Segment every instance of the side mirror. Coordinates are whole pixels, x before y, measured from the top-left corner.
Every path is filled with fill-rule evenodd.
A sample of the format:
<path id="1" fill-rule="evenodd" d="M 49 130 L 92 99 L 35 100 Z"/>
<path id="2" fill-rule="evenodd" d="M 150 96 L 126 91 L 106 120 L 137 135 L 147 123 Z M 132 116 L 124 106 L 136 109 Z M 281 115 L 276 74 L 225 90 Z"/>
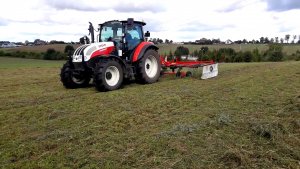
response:
<path id="1" fill-rule="evenodd" d="M 147 38 L 150 37 L 150 32 L 148 30 L 145 34 L 146 39 Z"/>

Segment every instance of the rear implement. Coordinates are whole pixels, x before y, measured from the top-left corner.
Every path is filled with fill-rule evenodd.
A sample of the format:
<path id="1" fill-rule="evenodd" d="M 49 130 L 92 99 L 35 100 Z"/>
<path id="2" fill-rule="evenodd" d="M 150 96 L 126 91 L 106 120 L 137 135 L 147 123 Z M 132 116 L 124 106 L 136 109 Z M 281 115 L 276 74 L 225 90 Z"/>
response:
<path id="1" fill-rule="evenodd" d="M 181 70 L 184 68 L 196 68 L 203 67 L 201 79 L 206 79 L 216 77 L 218 74 L 218 63 L 216 63 L 212 60 L 206 61 L 180 61 L 176 59 L 174 60 L 168 61 L 168 60 L 161 57 L 161 61 L 162 69 L 161 75 L 166 74 L 175 74 L 177 78 L 178 77 L 190 77 L 192 76 L 192 72 L 189 71 L 185 72 Z M 167 70 L 170 69 L 169 71 Z"/>

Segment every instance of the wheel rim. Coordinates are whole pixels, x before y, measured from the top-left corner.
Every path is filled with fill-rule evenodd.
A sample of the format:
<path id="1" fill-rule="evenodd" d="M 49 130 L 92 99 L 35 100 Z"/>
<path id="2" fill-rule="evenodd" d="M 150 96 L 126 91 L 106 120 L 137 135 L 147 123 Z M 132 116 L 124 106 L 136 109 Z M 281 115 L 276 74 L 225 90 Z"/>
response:
<path id="1" fill-rule="evenodd" d="M 105 74 L 105 78 L 106 82 L 109 86 L 113 86 L 117 85 L 117 84 L 119 81 L 120 77 L 120 73 L 117 67 L 115 66 L 109 66 L 106 71 Z"/>
<path id="2" fill-rule="evenodd" d="M 156 75 L 158 70 L 158 66 L 157 59 L 156 60 L 155 56 L 151 55 L 146 59 L 145 64 L 145 71 L 148 77 L 152 78 L 156 76 L 154 75 Z"/>

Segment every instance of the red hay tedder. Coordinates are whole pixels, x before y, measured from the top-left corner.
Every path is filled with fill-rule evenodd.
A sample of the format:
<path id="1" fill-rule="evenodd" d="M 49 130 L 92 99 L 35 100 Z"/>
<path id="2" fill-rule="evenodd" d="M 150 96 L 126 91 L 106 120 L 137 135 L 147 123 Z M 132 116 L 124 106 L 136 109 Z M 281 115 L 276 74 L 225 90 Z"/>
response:
<path id="1" fill-rule="evenodd" d="M 196 68 L 203 67 L 203 69 L 201 79 L 206 79 L 210 78 L 215 77 L 218 75 L 218 64 L 213 61 L 214 60 L 204 61 L 180 61 L 176 59 L 169 61 L 168 62 L 167 58 L 160 57 L 161 61 L 162 69 L 163 69 L 161 73 L 162 75 L 165 74 L 175 74 L 177 78 L 178 77 L 188 77 L 192 76 L 192 72 L 188 71 L 186 72 L 182 71 L 182 68 Z M 168 71 L 168 67 L 170 70 L 172 71 Z M 177 70 L 177 71 L 174 70 L 178 69 Z"/>

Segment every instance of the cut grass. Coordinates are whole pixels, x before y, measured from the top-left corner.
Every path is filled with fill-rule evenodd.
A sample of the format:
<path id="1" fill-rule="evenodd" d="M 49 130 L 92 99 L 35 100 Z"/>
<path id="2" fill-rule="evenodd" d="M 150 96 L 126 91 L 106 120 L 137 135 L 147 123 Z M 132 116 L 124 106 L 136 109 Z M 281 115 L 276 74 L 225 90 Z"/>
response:
<path id="1" fill-rule="evenodd" d="M 299 168 L 300 152 L 299 146 L 300 142 L 300 62 L 219 64 L 219 77 L 208 80 L 199 80 L 199 78 L 187 78 L 177 79 L 173 77 L 161 78 L 158 83 L 147 85 L 130 84 L 119 90 L 108 92 L 97 92 L 92 86 L 88 88 L 68 90 L 63 87 L 59 80 L 59 72 L 63 62 L 5 58 L 0 58 L 1 91 L 0 102 L 0 165 L 4 168 L 237 168 Z"/>

